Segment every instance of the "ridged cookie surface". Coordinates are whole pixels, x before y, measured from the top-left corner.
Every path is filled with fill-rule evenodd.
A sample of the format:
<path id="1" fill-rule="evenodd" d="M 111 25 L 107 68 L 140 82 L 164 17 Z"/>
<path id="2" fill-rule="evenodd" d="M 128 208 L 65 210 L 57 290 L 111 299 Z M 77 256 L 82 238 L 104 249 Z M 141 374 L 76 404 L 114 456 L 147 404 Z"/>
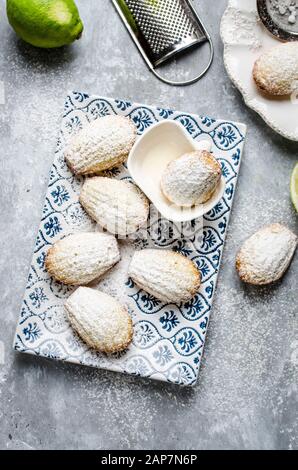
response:
<path id="1" fill-rule="evenodd" d="M 106 116 L 97 119 L 88 124 L 74 136 L 65 152 L 65 157 L 68 165 L 73 172 L 78 175 L 93 174 L 110 169 L 124 162 L 136 140 L 136 129 L 132 121 L 128 118 L 121 116 Z"/>
<path id="2" fill-rule="evenodd" d="M 84 287 L 79 287 L 68 299 L 65 303 L 65 307 L 70 323 L 74 329 L 85 342 L 89 346 L 94 349 L 106 353 L 114 353 L 122 351 L 126 349 L 132 341 L 133 333 L 133 327 L 131 318 L 126 309 L 116 300 L 112 297 L 102 292 L 92 289 Z"/>
<path id="3" fill-rule="evenodd" d="M 90 216 L 100 225 L 105 228 L 111 233 L 123 236 L 135 233 L 138 229 L 146 223 L 149 213 L 149 204 L 147 199 L 137 186 L 127 181 L 122 181 L 114 179 L 102 177 L 94 177 L 86 180 L 81 191 L 80 198 L 80 202 Z"/>
<path id="4" fill-rule="evenodd" d="M 114 236 L 108 234 L 93 232 L 95 233 L 80 233 L 68 236 L 54 244 L 48 251 L 45 264 L 46 268 L 50 275 L 58 281 L 70 285 L 85 285 L 101 276 L 120 260 L 120 254 L 117 242 Z"/>
<path id="5" fill-rule="evenodd" d="M 209 200 L 219 184 L 221 177 L 221 167 L 212 154 L 206 151 L 195 151 L 184 155 L 177 159 L 169 163 L 162 176 L 161 185 L 164 195 L 173 203 L 180 206 L 190 207 L 196 205 L 205 203 Z"/>
<path id="6" fill-rule="evenodd" d="M 296 235 L 283 225 L 279 224 L 273 224 L 263 228 L 250 237 L 244 244 L 237 255 L 236 262 L 236 268 L 242 281 L 256 285 L 264 285 L 273 283 L 281 278 L 289 266 L 294 255 L 297 245 L 297 239 Z"/>
<path id="7" fill-rule="evenodd" d="M 259 88 L 269 94 L 274 95 L 289 95 L 297 89 L 298 71 L 298 42 L 292 42 L 290 43 L 280 44 L 265 52 L 255 63 L 253 73 L 254 80 Z"/>
<path id="8" fill-rule="evenodd" d="M 194 263 L 182 255 L 168 250 L 163 250 L 147 249 L 135 253 L 129 267 L 129 275 L 136 284 L 144 290 L 163 302 L 177 303 L 177 304 L 191 300 L 197 292 L 201 283 L 201 275 Z"/>

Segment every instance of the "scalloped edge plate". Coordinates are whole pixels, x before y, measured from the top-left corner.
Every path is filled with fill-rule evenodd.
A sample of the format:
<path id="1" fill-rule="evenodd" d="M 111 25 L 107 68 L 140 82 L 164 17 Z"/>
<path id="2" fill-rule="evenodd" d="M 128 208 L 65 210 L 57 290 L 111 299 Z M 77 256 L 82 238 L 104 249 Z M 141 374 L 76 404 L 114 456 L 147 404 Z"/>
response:
<path id="1" fill-rule="evenodd" d="M 247 106 L 257 112 L 272 129 L 287 139 L 294 141 L 298 141 L 298 103 L 293 103 L 290 98 L 273 98 L 267 97 L 261 94 L 256 86 L 252 77 L 252 71 L 254 63 L 263 52 L 273 46 L 280 44 L 280 41 L 272 36 L 266 29 L 259 18 L 257 11 L 256 3 L 249 0 L 229 0 L 228 6 L 222 18 L 220 31 L 222 40 L 224 45 L 224 63 L 228 74 L 234 84 L 242 94 L 245 102 Z"/>

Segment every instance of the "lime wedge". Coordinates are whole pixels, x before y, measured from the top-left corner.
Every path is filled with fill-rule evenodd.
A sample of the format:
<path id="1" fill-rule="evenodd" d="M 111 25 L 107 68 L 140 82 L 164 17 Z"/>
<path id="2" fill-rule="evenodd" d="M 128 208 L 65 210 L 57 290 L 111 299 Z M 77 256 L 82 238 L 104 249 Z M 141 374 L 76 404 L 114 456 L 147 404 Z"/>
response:
<path id="1" fill-rule="evenodd" d="M 297 163 L 292 173 L 291 179 L 290 192 L 292 201 L 295 208 L 298 213 L 298 163 Z"/>

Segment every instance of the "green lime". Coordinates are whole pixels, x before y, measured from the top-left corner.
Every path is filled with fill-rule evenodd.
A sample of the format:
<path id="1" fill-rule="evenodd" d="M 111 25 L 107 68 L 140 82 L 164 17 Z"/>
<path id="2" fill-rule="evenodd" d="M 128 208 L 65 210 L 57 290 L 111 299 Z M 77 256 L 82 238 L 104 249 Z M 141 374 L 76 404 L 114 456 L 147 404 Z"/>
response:
<path id="1" fill-rule="evenodd" d="M 292 173 L 291 179 L 291 183 L 290 188 L 291 198 L 297 212 L 298 212 L 298 163 L 297 163 Z"/>
<path id="2" fill-rule="evenodd" d="M 70 44 L 75 40 L 80 38 L 83 30 L 83 25 L 76 5 L 73 0 L 7 0 L 7 14 L 9 22 L 17 34 L 25 41 L 37 47 L 46 48 L 52 48 L 59 47 Z"/>

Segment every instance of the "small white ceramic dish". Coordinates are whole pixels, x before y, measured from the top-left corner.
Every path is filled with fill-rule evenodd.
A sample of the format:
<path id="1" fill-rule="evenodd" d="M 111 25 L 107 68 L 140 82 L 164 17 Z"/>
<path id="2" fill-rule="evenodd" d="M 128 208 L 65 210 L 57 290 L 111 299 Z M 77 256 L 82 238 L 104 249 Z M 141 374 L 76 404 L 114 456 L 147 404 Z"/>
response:
<path id="1" fill-rule="evenodd" d="M 131 151 L 128 160 L 128 169 L 135 182 L 151 201 L 155 206 L 163 217 L 174 222 L 182 222 L 191 221 L 200 217 L 209 212 L 222 199 L 225 189 L 225 181 L 223 177 L 217 189 L 210 200 L 207 203 L 189 208 L 183 208 L 172 203 L 163 195 L 160 183 L 162 174 L 169 163 L 173 160 L 178 158 L 187 152 L 191 152 L 199 149 L 204 150 L 211 151 L 212 147 L 212 140 L 205 136 L 200 140 L 195 140 L 189 136 L 183 125 L 175 121 L 170 120 L 157 123 L 148 129 L 138 140 Z"/>
<path id="2" fill-rule="evenodd" d="M 294 141 L 298 141 L 298 101 L 297 97 L 292 98 L 288 97 L 276 98 L 266 96 L 260 92 L 254 82 L 252 75 L 253 66 L 256 61 L 264 51 L 282 43 L 270 34 L 260 20 L 257 10 L 256 1 L 248 0 L 229 0 L 228 6 L 223 16 L 221 26 L 221 35 L 224 45 L 224 61 L 226 69 L 235 86 L 239 89 L 242 94 L 246 104 L 260 115 L 268 125 L 278 133 L 287 138 Z"/>

